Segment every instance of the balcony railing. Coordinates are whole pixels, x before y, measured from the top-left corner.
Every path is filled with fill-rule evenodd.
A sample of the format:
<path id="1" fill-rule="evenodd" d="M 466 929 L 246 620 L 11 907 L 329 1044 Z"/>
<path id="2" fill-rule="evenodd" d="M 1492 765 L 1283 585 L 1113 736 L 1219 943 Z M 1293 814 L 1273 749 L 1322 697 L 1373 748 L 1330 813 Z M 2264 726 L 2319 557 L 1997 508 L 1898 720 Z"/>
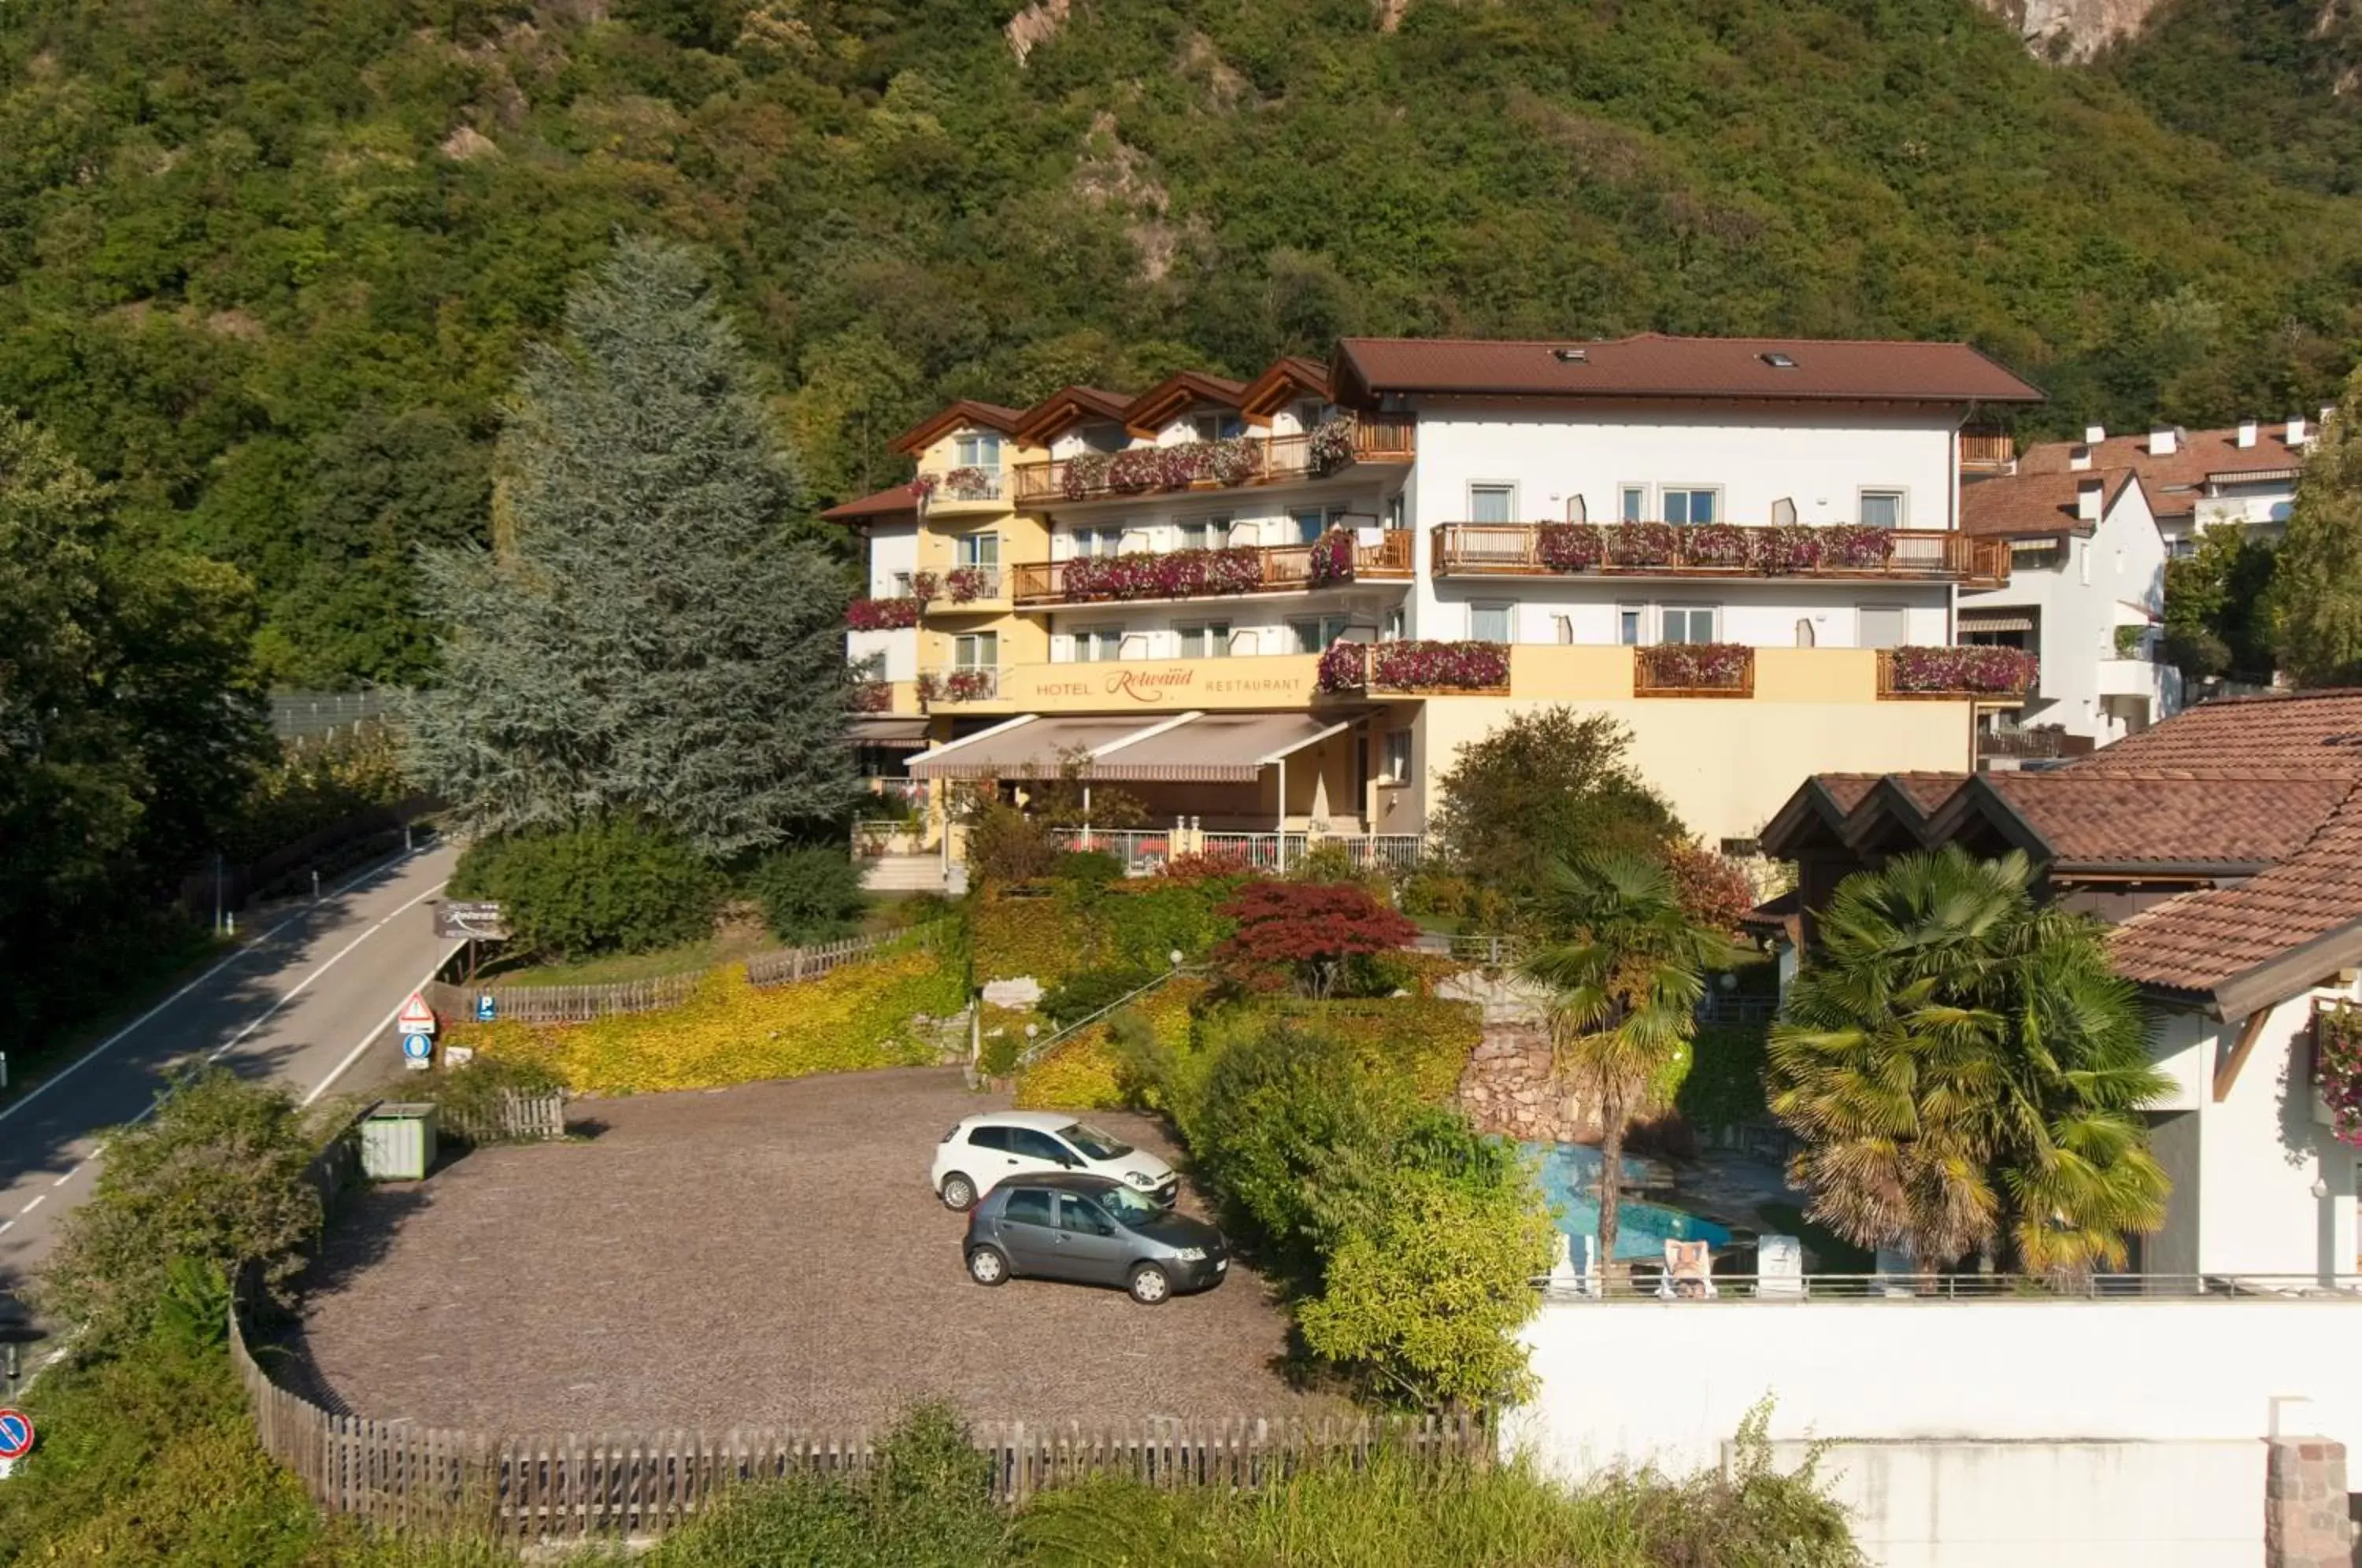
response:
<path id="1" fill-rule="evenodd" d="M 1023 605 L 1196 598 L 1307 590 L 1365 580 L 1408 580 L 1413 576 L 1412 538 L 1407 529 L 1383 532 L 1377 544 L 1363 546 L 1341 530 L 1310 545 L 1160 552 L 1149 551 L 1019 565 L 1012 569 L 1013 603 Z"/>
<path id="2" fill-rule="evenodd" d="M 1484 641 L 1400 640 L 1378 643 L 1341 642 L 1333 645 L 1321 656 L 1316 685 L 1322 692 L 1471 692 L 1505 695 L 1510 689 L 1510 650 L 1508 645 Z"/>
<path id="3" fill-rule="evenodd" d="M 1745 645 L 1713 643 L 1670 643 L 1635 648 L 1634 693 L 1636 697 L 1751 698 L 1755 684 L 1755 648 Z"/>
<path id="4" fill-rule="evenodd" d="M 1882 699 L 1984 699 L 1999 701 L 2019 701 L 2034 686 L 2039 673 L 2036 656 L 2020 649 L 1996 646 L 1906 646 L 1878 650 L 1877 696 Z"/>
<path id="5" fill-rule="evenodd" d="M 1981 757 L 2036 760 L 2055 759 L 2087 755 L 2096 747 L 2092 737 L 2070 734 L 2056 728 L 2025 728 L 2010 730 L 1980 730 L 1975 736 L 1976 754 Z"/>
<path id="6" fill-rule="evenodd" d="M 924 492 L 926 503 L 931 509 L 1000 502 L 1009 485 L 1002 469 L 961 465 L 942 470 L 931 470 L 921 473 L 913 483 Z"/>
<path id="7" fill-rule="evenodd" d="M 1661 577 L 1796 577 L 1949 581 L 1996 588 L 2008 580 L 2010 556 L 2005 540 L 1980 538 L 1950 530 L 1894 530 L 1860 526 L 1619 524 L 1612 525 L 1449 523 L 1432 530 L 1432 567 L 1437 575 L 1585 575 Z"/>
<path id="8" fill-rule="evenodd" d="M 1415 456 L 1415 417 L 1407 414 L 1344 414 L 1311 433 L 1267 437 L 1251 436 L 1164 447 L 1136 447 L 1114 454 L 1087 454 L 1065 459 L 1019 464 L 1013 468 L 1015 502 L 1022 504 L 1194 490 L 1214 490 L 1321 477 L 1359 461 L 1407 461 Z"/>
<path id="9" fill-rule="evenodd" d="M 2010 469 L 2015 462 L 2014 440 L 2007 432 L 1964 431 L 1959 435 L 1959 460 L 1962 470 L 1977 472 L 1999 472 Z"/>
<path id="10" fill-rule="evenodd" d="M 999 669 L 993 666 L 950 666 L 922 671 L 917 680 L 919 699 L 927 703 L 954 703 L 996 700 L 999 690 Z"/>

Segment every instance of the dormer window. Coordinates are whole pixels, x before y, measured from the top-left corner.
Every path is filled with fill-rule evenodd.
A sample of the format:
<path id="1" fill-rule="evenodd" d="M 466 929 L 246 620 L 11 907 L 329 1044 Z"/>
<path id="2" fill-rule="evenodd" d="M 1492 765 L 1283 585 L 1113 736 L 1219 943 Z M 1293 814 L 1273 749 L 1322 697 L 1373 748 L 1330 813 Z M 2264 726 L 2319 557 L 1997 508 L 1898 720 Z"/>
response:
<path id="1" fill-rule="evenodd" d="M 1551 349 L 1552 357 L 1560 362 L 1567 364 L 1588 364 L 1587 349 L 1571 347 L 1562 347 Z"/>
<path id="2" fill-rule="evenodd" d="M 1193 415 L 1191 422 L 1194 438 L 1202 441 L 1226 439 L 1242 436 L 1245 429 L 1244 418 L 1236 413 L 1212 412 Z"/>
<path id="3" fill-rule="evenodd" d="M 993 432 L 979 432 L 960 435 L 955 441 L 955 461 L 957 466 L 997 470 L 1001 465 L 1002 436 Z"/>
<path id="4" fill-rule="evenodd" d="M 1790 354 L 1781 351 L 1767 351 L 1758 356 L 1766 365 L 1773 369 L 1789 370 L 1796 368 L 1796 360 Z"/>

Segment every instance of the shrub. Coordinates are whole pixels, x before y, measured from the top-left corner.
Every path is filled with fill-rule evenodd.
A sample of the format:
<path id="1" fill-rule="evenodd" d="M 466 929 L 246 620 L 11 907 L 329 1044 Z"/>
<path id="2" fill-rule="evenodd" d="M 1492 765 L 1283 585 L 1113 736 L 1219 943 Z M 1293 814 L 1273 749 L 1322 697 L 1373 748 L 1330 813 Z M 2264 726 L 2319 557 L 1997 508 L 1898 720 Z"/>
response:
<path id="1" fill-rule="evenodd" d="M 1743 868 L 1734 860 L 1693 841 L 1675 841 L 1666 846 L 1665 858 L 1683 908 L 1694 920 L 1727 935 L 1737 933 L 1740 919 L 1756 906 L 1755 888 Z"/>
<path id="2" fill-rule="evenodd" d="M 1202 853 L 1176 856 L 1168 860 L 1160 874 L 1164 879 L 1178 882 L 1231 881 L 1242 882 L 1258 875 L 1249 853 L 1243 850 L 1217 849 Z"/>
<path id="3" fill-rule="evenodd" d="M 979 884 L 1011 884 L 1037 880 L 1051 874 L 1063 852 L 1042 823 L 1011 803 L 994 798 L 970 808 L 966 814 L 966 848 L 968 864 Z"/>
<path id="4" fill-rule="evenodd" d="M 1474 890 L 1464 878 L 1422 867 L 1405 881 L 1399 905 L 1407 915 L 1456 920 L 1468 916 L 1473 904 Z"/>
<path id="5" fill-rule="evenodd" d="M 1119 966 L 1087 969 L 1075 973 L 1044 993 L 1039 1010 L 1061 1027 L 1069 1026 L 1103 1010 L 1149 982 L 1158 971 L 1124 964 Z"/>
<path id="6" fill-rule="evenodd" d="M 497 1126 L 504 1095 L 537 1097 L 564 1092 L 567 1085 L 548 1063 L 529 1058 L 480 1056 L 455 1068 L 439 1062 L 432 1070 L 408 1077 L 403 1085 L 403 1098 L 435 1103 L 442 1113 L 440 1121 L 446 1135 L 454 1135 L 462 1121 L 487 1128 Z M 497 1134 L 488 1134 L 486 1141 L 500 1141 Z"/>
<path id="7" fill-rule="evenodd" d="M 611 951 L 636 952 L 685 944 L 710 935 L 723 888 L 719 875 L 669 833 L 630 819 L 607 819 L 570 829 L 478 840 L 462 856 L 449 885 L 453 897 L 491 899 L 502 903 L 513 951 L 521 955 L 570 958 Z"/>
<path id="8" fill-rule="evenodd" d="M 1232 982 L 1251 989 L 1269 989 L 1292 984 L 1304 995 L 1323 997 L 1335 987 L 1346 960 L 1354 956 L 1398 950 L 1417 935 L 1417 927 L 1401 914 L 1378 903 L 1366 889 L 1356 883 L 1319 884 L 1260 882 L 1242 888 L 1218 912 L 1235 922 L 1237 930 L 1215 949 L 1214 957 Z"/>
<path id="9" fill-rule="evenodd" d="M 315 1150 L 292 1095 L 281 1087 L 247 1081 L 226 1068 L 212 1067 L 177 1078 L 148 1122 L 118 1130 L 109 1138 L 92 1197 L 67 1218 L 38 1293 L 41 1311 L 58 1322 L 83 1324 L 85 1348 L 107 1349 L 145 1333 L 154 1323 L 176 1260 L 190 1260 L 234 1278 L 245 1264 L 258 1264 L 266 1287 L 280 1293 L 300 1265 L 298 1248 L 320 1224 L 320 1201 L 304 1176 Z"/>
<path id="10" fill-rule="evenodd" d="M 538 1063 L 585 1094 L 618 1094 L 699 1088 L 822 1073 L 931 1064 L 938 1060 L 937 1045 L 911 1027 L 916 1016 L 951 1017 L 968 1000 L 964 967 L 952 954 L 912 946 L 869 962 L 844 965 L 818 979 L 768 988 L 753 988 L 739 965 L 715 969 L 687 1004 L 660 1012 L 618 1016 L 579 1024 L 531 1025 L 512 1021 L 455 1027 L 451 1042 L 474 1046 L 487 1058 Z"/>
<path id="11" fill-rule="evenodd" d="M 1062 851 L 1055 858 L 1051 868 L 1051 877 L 1071 891 L 1079 893 L 1100 890 L 1124 879 L 1123 862 L 1112 853 L 1099 850 Z"/>
<path id="12" fill-rule="evenodd" d="M 1021 1109 L 1083 1110 L 1122 1108 L 1127 1102 L 1116 1056 L 1110 1046 L 1107 1026 L 1102 1023 L 1079 1032 L 1054 1047 L 1023 1071 L 1012 1096 L 1012 1104 Z"/>
<path id="13" fill-rule="evenodd" d="M 1363 1068 L 1388 1079 L 1409 1099 L 1430 1105 L 1442 1105 L 1453 1097 L 1471 1055 L 1483 1037 L 1483 1010 L 1477 1003 L 1416 997 L 1376 1001 L 1287 1004 L 1286 1017 L 1349 1043 Z"/>
<path id="14" fill-rule="evenodd" d="M 833 845 L 806 845 L 776 852 L 761 860 L 746 878 L 745 890 L 761 905 L 767 928 L 780 941 L 807 945 L 845 935 L 856 930 L 866 904 L 861 871 L 843 847 Z"/>
<path id="15" fill-rule="evenodd" d="M 1310 844 L 1297 864 L 1287 874 L 1288 879 L 1300 882 L 1351 882 L 1362 879 L 1362 869 L 1344 845 L 1324 840 L 1316 840 Z"/>

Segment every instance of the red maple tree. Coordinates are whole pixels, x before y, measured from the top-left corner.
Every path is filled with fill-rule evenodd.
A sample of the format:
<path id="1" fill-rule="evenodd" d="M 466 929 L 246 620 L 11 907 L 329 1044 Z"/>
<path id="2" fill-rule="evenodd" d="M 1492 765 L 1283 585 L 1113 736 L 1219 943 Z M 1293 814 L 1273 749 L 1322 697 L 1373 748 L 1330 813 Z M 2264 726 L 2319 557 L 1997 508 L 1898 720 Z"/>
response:
<path id="1" fill-rule="evenodd" d="M 1418 928 L 1410 920 L 1377 900 L 1362 884 L 1261 881 L 1246 885 L 1216 911 L 1235 923 L 1235 933 L 1213 949 L 1214 961 L 1231 979 L 1249 988 L 1273 989 L 1291 983 L 1306 995 L 1320 999 L 1329 995 L 1348 958 L 1398 950 L 1416 937 Z"/>

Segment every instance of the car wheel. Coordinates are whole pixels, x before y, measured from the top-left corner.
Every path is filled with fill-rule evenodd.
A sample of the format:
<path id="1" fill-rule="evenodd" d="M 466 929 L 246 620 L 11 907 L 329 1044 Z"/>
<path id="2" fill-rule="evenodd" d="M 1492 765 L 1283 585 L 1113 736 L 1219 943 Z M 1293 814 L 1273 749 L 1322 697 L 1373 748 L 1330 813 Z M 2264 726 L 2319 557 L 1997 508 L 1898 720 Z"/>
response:
<path id="1" fill-rule="evenodd" d="M 947 1208 L 955 1211 L 966 1211 L 975 1204 L 977 1195 L 973 1182 L 963 1174 L 954 1173 L 945 1177 L 940 1190 L 941 1199 Z"/>
<path id="2" fill-rule="evenodd" d="M 1011 1276 L 1007 1259 L 998 1249 L 988 1246 L 978 1246 L 967 1253 L 967 1268 L 971 1277 L 977 1284 L 988 1286 L 997 1286 L 1005 1283 Z"/>
<path id="3" fill-rule="evenodd" d="M 1130 1275 L 1128 1288 L 1131 1298 L 1140 1305 L 1152 1306 L 1162 1304 L 1172 1293 L 1171 1279 L 1160 1266 L 1150 1264 L 1141 1265 Z"/>

